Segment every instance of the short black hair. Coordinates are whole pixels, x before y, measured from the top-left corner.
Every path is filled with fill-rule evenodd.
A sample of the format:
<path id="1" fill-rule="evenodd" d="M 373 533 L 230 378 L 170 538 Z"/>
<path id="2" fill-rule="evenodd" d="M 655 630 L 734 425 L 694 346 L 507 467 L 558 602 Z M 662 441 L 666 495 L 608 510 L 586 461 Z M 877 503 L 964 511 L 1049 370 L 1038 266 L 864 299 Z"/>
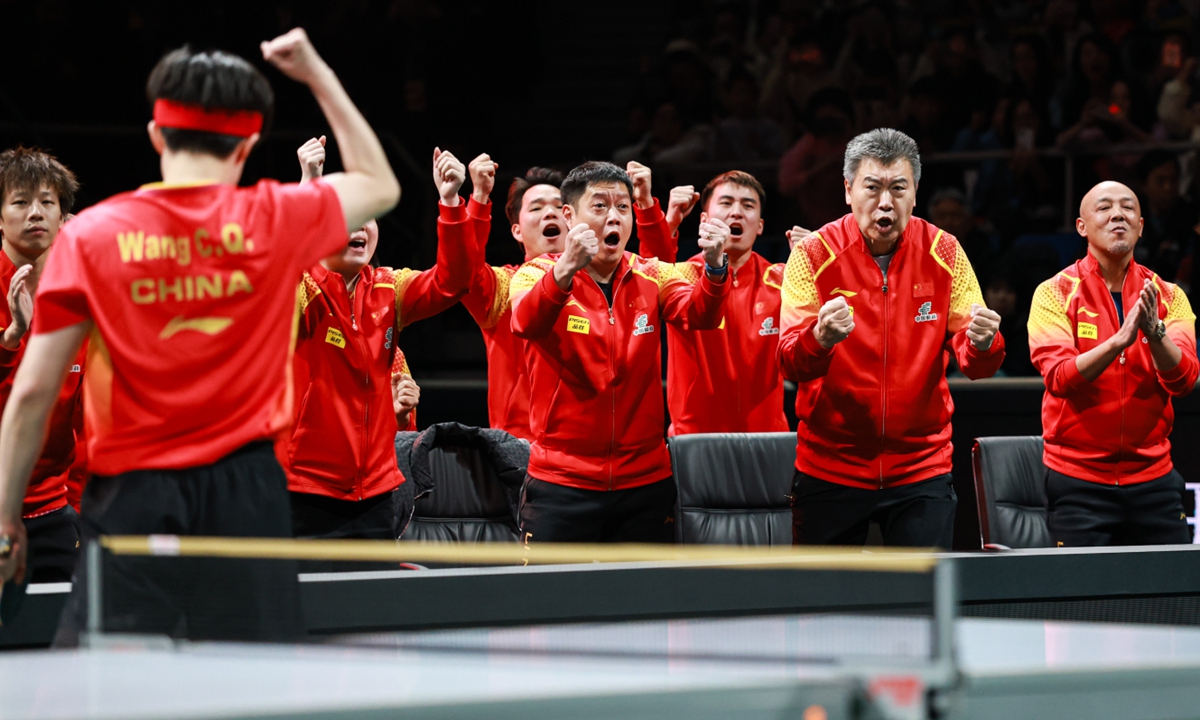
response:
<path id="1" fill-rule="evenodd" d="M 38 149 L 19 146 L 0 153 L 0 204 L 7 200 L 8 194 L 15 190 L 37 192 L 42 185 L 52 188 L 58 197 L 58 202 L 61 212 L 64 216 L 72 211 L 75 197 L 79 184 L 74 174 L 53 156 Z"/>
<path id="2" fill-rule="evenodd" d="M 166 54 L 153 69 L 147 82 L 146 93 L 152 108 L 156 100 L 161 99 L 202 106 L 206 110 L 251 111 L 263 114 L 263 132 L 269 125 L 274 111 L 274 95 L 269 83 L 262 73 L 241 57 L 215 49 L 194 50 L 189 44 Z M 227 158 L 245 138 L 224 134 L 174 128 L 161 128 L 168 148 L 175 151 L 189 151 Z"/>
<path id="3" fill-rule="evenodd" d="M 571 205 L 581 197 L 589 186 L 605 183 L 624 183 L 632 199 L 633 193 L 632 182 L 628 174 L 623 170 L 610 162 L 598 161 L 588 161 L 571 170 L 562 183 L 561 188 L 563 203 Z"/>
<path id="4" fill-rule="evenodd" d="M 518 223 L 524 195 L 528 189 L 537 185 L 550 185 L 559 188 L 563 182 L 563 174 L 557 170 L 541 167 L 532 167 L 523 176 L 514 178 L 509 188 L 506 201 L 505 211 L 510 224 L 514 225 Z"/>

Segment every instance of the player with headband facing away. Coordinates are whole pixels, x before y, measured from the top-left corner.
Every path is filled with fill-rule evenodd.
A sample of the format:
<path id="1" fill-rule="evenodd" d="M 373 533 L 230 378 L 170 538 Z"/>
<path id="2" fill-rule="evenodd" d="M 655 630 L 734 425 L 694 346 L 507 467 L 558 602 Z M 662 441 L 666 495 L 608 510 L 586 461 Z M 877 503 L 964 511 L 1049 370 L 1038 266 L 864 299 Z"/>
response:
<path id="1" fill-rule="evenodd" d="M 347 233 L 394 207 L 400 189 L 377 137 L 301 29 L 262 44 L 263 59 L 312 90 L 337 140 L 345 170 L 302 186 L 265 180 L 241 189 L 236 183 L 273 110 L 273 94 L 266 78 L 243 59 L 218 51 L 174 50 L 152 70 L 146 89 L 153 108 L 148 137 L 160 155 L 163 181 L 109 199 L 80 213 L 60 234 L 41 278 L 31 338 L 0 428 L 0 535 L 9 537 L 13 550 L 0 561 L 0 579 L 20 578 L 25 572 L 26 539 L 19 508 L 57 394 L 82 341 L 91 334 L 85 390 L 89 461 L 94 475 L 81 504 L 84 543 L 101 535 L 148 534 L 291 537 L 292 529 L 286 477 L 273 449 L 293 420 L 293 395 L 288 381 L 298 278 L 314 263 L 345 247 Z M 104 598 L 113 618 L 126 618 L 131 626 L 107 628 L 170 634 L 184 627 L 190 637 L 292 638 L 302 629 L 295 573 L 283 563 L 222 566 L 220 577 L 197 571 L 168 589 L 130 585 Z M 59 631 L 59 642 L 71 643 L 82 624 L 87 584 L 82 566 Z M 238 607 L 246 626 L 218 619 L 230 582 L 248 590 Z"/>

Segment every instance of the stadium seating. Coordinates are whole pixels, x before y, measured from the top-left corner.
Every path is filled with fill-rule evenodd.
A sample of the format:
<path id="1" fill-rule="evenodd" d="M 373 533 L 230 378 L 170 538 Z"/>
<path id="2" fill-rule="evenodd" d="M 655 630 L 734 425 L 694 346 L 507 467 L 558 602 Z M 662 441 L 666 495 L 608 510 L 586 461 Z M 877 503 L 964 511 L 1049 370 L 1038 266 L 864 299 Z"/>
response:
<path id="1" fill-rule="evenodd" d="M 981 540 L 983 549 L 1027 548 L 1048 547 L 1052 545 L 1046 521 L 1045 467 L 1042 461 L 1043 440 L 1037 436 L 977 438 L 972 454 Z"/>
<path id="2" fill-rule="evenodd" d="M 790 500 L 796 443 L 795 433 L 731 434 L 703 434 L 676 436 L 669 440 L 674 477 L 678 490 L 676 536 L 679 542 L 689 544 L 788 545 L 792 542 Z"/>
<path id="3" fill-rule="evenodd" d="M 518 541 L 517 503 L 528 460 L 528 444 L 499 430 L 473 428 L 455 423 L 439 423 L 421 432 L 400 432 L 396 438 L 397 463 L 408 480 L 405 484 L 415 497 L 413 516 L 400 540 L 472 542 L 514 542 Z"/>

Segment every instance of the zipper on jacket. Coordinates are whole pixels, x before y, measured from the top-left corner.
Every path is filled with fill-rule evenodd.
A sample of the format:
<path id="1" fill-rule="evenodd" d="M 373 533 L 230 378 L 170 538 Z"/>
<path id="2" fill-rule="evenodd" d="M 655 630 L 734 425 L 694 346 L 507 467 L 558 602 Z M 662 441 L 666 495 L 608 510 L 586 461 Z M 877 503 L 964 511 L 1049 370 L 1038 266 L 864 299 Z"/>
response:
<path id="1" fill-rule="evenodd" d="M 614 478 L 613 455 L 617 430 L 616 421 L 616 394 L 615 383 L 610 381 L 609 395 L 611 399 L 611 408 L 610 417 L 611 421 L 610 442 L 610 449 L 608 455 L 607 464 L 609 468 L 609 477 L 608 488 L 611 492 L 614 488 Z M 610 331 L 610 336 L 608 345 L 609 351 L 610 377 L 615 380 L 615 320 L 613 307 L 615 303 L 620 278 L 614 277 L 612 291 L 612 300 L 608 306 L 608 315 L 609 323 L 614 329 Z"/>
<path id="2" fill-rule="evenodd" d="M 886 447 L 887 382 L 887 355 L 889 318 L 888 307 L 888 290 L 887 271 L 880 267 L 882 279 L 883 325 L 883 338 L 881 388 L 881 423 L 879 471 L 879 489 L 884 489 L 884 455 Z M 895 250 L 892 257 L 891 263 L 895 261 Z"/>
<path id="3" fill-rule="evenodd" d="M 1119 398 L 1121 415 L 1117 453 L 1117 472 L 1114 479 L 1114 484 L 1119 486 L 1119 468 L 1123 451 L 1124 437 L 1125 403 L 1125 378 L 1126 350 L 1122 350 L 1118 360 L 1118 366 L 1117 371 L 1120 378 L 1120 387 Z M 1111 290 L 1107 294 L 1116 319 L 1120 321 L 1115 302 L 1112 298 Z M 1129 272 L 1122 283 L 1122 299 L 1124 283 L 1128 280 Z M 1106 285 L 1104 289 L 1108 290 Z"/>

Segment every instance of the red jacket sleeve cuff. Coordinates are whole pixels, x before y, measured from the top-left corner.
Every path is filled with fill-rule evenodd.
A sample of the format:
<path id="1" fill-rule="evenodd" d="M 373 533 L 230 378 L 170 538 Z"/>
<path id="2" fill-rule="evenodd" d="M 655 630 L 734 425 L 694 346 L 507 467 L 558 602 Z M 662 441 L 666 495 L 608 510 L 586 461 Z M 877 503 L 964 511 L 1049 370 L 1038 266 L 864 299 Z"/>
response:
<path id="1" fill-rule="evenodd" d="M 455 206 L 448 206 L 439 201 L 439 218 L 446 222 L 459 223 L 467 221 L 467 205 L 461 202 Z"/>
<path id="2" fill-rule="evenodd" d="M 829 348 L 825 348 L 818 343 L 813 333 L 813 329 L 815 325 L 815 319 L 814 321 L 803 325 L 799 337 L 799 343 L 808 354 L 818 359 L 827 357 L 832 355 L 837 346 L 835 345 Z"/>
<path id="3" fill-rule="evenodd" d="M 541 287 L 541 292 L 549 301 L 561 306 L 566 304 L 570 297 L 570 293 L 561 289 L 554 279 L 553 272 L 548 272 L 538 283 Z"/>
<path id="4" fill-rule="evenodd" d="M 1185 351 L 1181 357 L 1180 361 L 1175 367 L 1168 371 L 1157 373 L 1161 384 L 1165 387 L 1170 388 L 1186 382 L 1189 375 L 1194 374 L 1196 361 L 1191 358 Z"/>
<path id="5" fill-rule="evenodd" d="M 640 209 L 635 206 L 635 217 L 638 225 L 646 225 L 655 224 L 665 219 L 665 216 L 657 198 L 655 198 L 652 206 L 644 210 Z"/>
<path id="6" fill-rule="evenodd" d="M 466 206 L 467 212 L 472 218 L 486 220 L 491 220 L 492 205 L 491 201 L 485 204 L 478 203 L 473 196 L 468 199 Z"/>
<path id="7" fill-rule="evenodd" d="M 1087 385 L 1090 382 L 1082 376 L 1078 369 L 1076 358 L 1072 357 L 1062 363 L 1061 378 L 1064 389 L 1069 392 L 1073 392 Z"/>

